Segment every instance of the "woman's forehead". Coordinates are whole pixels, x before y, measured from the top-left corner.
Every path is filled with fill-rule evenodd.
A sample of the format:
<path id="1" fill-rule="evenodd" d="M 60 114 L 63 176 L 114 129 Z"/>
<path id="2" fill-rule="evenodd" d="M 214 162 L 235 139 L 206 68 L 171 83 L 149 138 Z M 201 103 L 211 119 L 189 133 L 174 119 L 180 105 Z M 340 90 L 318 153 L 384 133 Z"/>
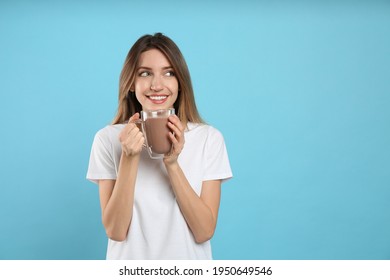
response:
<path id="1" fill-rule="evenodd" d="M 138 67 L 148 67 L 152 66 L 159 67 L 171 67 L 171 64 L 167 57 L 159 50 L 157 49 L 151 49 L 144 52 L 142 52 L 139 58 L 138 63 Z"/>

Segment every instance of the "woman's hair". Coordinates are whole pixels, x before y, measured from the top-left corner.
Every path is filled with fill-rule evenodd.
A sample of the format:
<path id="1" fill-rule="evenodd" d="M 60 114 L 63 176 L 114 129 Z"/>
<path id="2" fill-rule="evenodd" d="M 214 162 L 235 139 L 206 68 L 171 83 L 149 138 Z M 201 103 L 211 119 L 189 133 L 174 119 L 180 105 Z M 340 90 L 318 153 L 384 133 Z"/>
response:
<path id="1" fill-rule="evenodd" d="M 140 54 L 151 49 L 156 49 L 162 52 L 166 57 L 170 63 L 174 71 L 178 82 L 179 90 L 177 99 L 174 105 L 175 111 L 181 121 L 186 124 L 189 122 L 204 123 L 197 109 L 196 105 L 189 71 L 187 65 L 183 56 L 177 45 L 169 38 L 161 33 L 156 33 L 153 35 L 145 35 L 138 39 L 129 52 L 124 63 L 124 65 L 120 75 L 118 109 L 117 114 L 113 121 L 113 124 L 123 123 L 129 119 L 134 114 L 141 111 L 142 107 L 136 98 L 135 93 L 130 90 L 134 88 L 137 67 Z"/>

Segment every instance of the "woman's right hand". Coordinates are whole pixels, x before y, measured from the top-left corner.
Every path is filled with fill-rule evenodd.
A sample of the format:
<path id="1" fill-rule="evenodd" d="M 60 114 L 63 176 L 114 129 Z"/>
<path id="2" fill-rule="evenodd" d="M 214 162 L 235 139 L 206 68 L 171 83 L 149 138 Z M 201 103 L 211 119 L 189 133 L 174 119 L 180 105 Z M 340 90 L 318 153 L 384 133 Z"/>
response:
<path id="1" fill-rule="evenodd" d="M 122 148 L 122 152 L 127 156 L 131 156 L 139 154 L 142 150 L 145 140 L 143 134 L 134 122 L 138 120 L 139 120 L 139 113 L 137 113 L 130 117 L 128 124 L 127 122 L 127 124 L 123 129 L 119 135 L 119 140 L 121 144 Z"/>

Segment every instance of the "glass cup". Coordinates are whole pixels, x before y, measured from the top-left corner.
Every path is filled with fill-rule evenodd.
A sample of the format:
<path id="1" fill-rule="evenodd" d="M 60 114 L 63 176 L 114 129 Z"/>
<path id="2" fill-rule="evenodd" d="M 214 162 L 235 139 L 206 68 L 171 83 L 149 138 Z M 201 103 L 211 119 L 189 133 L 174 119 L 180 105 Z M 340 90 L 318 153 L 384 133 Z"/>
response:
<path id="1" fill-rule="evenodd" d="M 153 159 L 162 159 L 164 155 L 171 152 L 172 147 L 172 143 L 169 137 L 169 134 L 171 131 L 168 126 L 168 117 L 175 114 L 174 108 L 168 108 L 170 109 L 152 110 L 147 110 L 141 111 L 141 119 L 135 122 L 137 126 L 141 127 L 141 131 L 143 132 L 145 138 L 146 146 L 149 156 Z"/>

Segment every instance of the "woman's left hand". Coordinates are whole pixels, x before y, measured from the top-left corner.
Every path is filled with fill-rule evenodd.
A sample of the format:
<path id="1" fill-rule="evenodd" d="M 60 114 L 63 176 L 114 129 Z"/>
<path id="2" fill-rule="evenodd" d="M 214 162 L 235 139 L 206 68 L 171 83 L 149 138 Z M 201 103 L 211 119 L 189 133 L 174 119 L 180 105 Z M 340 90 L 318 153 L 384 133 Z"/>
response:
<path id="1" fill-rule="evenodd" d="M 171 115 L 168 119 L 168 125 L 172 132 L 169 133 L 169 137 L 172 142 L 172 149 L 170 153 L 165 155 L 164 158 L 164 163 L 167 165 L 178 162 L 177 161 L 178 157 L 180 154 L 184 146 L 185 141 L 184 134 L 184 126 L 176 115 Z"/>

